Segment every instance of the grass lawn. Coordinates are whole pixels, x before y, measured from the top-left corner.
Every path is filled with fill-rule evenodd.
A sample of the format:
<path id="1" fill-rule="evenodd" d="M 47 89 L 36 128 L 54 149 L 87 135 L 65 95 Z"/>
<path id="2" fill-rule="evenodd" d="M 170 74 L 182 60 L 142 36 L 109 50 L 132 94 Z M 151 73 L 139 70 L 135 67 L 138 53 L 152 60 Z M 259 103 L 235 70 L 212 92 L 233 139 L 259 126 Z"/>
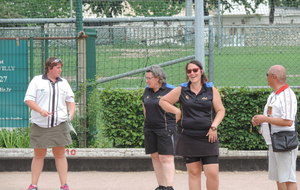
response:
<path id="1" fill-rule="evenodd" d="M 213 80 L 216 86 L 267 86 L 265 75 L 270 66 L 278 64 L 284 65 L 287 69 L 288 79 L 288 83 L 293 86 L 299 86 L 300 68 L 300 47 L 226 47 L 224 48 L 214 50 L 214 57 L 213 70 L 214 76 L 208 76 L 214 79 Z M 120 48 L 109 48 L 97 47 L 97 77 L 107 77 L 142 68 L 155 64 L 159 64 L 167 61 L 176 59 L 194 54 L 194 49 L 190 47 L 188 48 L 147 48 L 138 48 L 134 49 Z M 112 82 L 107 82 L 100 85 L 103 87 L 121 87 L 130 88 L 143 87 L 145 86 L 144 73 L 119 79 Z M 176 85 L 186 81 L 184 70 L 186 62 L 184 62 L 164 67 L 168 77 L 166 82 Z M 206 56 L 206 72 L 208 68 L 208 60 Z"/>

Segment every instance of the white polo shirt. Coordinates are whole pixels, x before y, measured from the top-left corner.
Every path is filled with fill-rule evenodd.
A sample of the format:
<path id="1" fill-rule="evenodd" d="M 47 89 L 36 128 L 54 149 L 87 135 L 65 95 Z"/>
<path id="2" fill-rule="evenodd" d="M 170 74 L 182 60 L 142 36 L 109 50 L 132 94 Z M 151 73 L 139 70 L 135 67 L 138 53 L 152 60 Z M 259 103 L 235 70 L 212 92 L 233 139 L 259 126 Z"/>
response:
<path id="1" fill-rule="evenodd" d="M 47 78 L 47 75 L 38 75 L 33 78 L 29 85 L 25 96 L 24 101 L 29 100 L 35 101 L 41 108 L 48 111 L 54 114 L 50 117 L 45 117 L 41 116 L 37 111 L 31 110 L 31 117 L 30 119 L 31 123 L 34 123 L 41 127 L 46 128 L 54 127 L 58 125 L 62 122 L 67 121 L 68 117 L 68 112 L 66 102 L 74 102 L 74 94 L 67 80 L 60 78 L 54 83 Z"/>
<path id="2" fill-rule="evenodd" d="M 276 92 L 272 92 L 269 96 L 266 104 L 264 110 L 264 115 L 268 115 L 268 116 L 276 118 L 280 118 L 293 121 L 293 124 L 290 126 L 279 126 L 271 124 L 271 127 L 272 133 L 282 131 L 294 131 L 295 129 L 295 118 L 297 111 L 297 99 L 295 94 L 292 89 L 287 86 L 289 85 L 285 85 L 280 89 Z"/>

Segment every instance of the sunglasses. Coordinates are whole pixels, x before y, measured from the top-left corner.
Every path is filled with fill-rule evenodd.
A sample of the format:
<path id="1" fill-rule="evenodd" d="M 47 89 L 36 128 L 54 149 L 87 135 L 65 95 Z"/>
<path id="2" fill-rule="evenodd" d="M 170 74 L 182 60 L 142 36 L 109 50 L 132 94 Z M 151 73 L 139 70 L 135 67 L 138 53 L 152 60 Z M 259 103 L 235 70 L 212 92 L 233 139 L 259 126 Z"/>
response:
<path id="1" fill-rule="evenodd" d="M 60 59 L 56 59 L 52 61 L 51 64 L 56 63 L 62 63 L 62 61 Z"/>
<path id="2" fill-rule="evenodd" d="M 195 68 L 193 69 L 187 69 L 186 73 L 187 71 L 187 74 L 189 74 L 193 72 L 195 73 L 198 72 L 199 68 Z"/>

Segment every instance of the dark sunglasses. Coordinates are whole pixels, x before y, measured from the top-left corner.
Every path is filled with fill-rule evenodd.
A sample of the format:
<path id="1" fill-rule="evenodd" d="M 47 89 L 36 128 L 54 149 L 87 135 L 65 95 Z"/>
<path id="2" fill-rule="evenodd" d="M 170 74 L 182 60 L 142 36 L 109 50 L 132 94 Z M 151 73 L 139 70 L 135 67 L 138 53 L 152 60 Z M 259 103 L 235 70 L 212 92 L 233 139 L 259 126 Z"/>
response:
<path id="1" fill-rule="evenodd" d="M 195 68 L 193 69 L 187 69 L 186 73 L 187 72 L 189 74 L 193 72 L 195 73 L 198 72 L 199 68 Z"/>

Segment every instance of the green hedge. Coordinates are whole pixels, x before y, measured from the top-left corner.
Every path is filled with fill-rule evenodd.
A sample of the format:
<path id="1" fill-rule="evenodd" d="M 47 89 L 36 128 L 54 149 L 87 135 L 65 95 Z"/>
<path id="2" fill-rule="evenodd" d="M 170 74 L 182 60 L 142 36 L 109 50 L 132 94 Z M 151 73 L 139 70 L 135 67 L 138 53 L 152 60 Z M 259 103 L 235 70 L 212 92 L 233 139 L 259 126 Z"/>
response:
<path id="1" fill-rule="evenodd" d="M 267 148 L 262 137 L 258 132 L 258 127 L 252 126 L 251 119 L 253 115 L 262 113 L 268 96 L 271 92 L 271 89 L 259 89 L 237 88 L 219 88 L 226 111 L 226 115 L 218 129 L 220 143 L 221 147 L 228 148 L 232 150 L 263 150 Z M 99 130 L 103 130 L 104 136 L 113 142 L 113 147 L 143 147 L 143 118 L 141 97 L 144 89 L 133 90 L 115 89 L 107 89 L 100 92 L 101 107 L 101 111 L 103 114 L 101 120 L 104 126 Z M 299 99 L 299 90 L 295 90 L 295 91 Z"/>
<path id="2" fill-rule="evenodd" d="M 143 93 L 143 89 L 132 90 L 116 89 L 106 89 L 102 90 L 95 90 L 90 94 L 87 108 L 88 132 L 88 147 L 103 148 L 108 148 L 113 147 L 120 148 L 124 147 L 129 148 L 139 148 L 144 147 L 143 125 L 144 119 L 143 115 L 141 97 Z M 265 150 L 266 146 L 261 135 L 258 134 L 258 127 L 252 126 L 251 119 L 253 115 L 262 113 L 268 96 L 271 92 L 271 89 L 258 89 L 236 88 L 221 88 L 220 91 L 226 111 L 226 115 L 218 129 L 220 143 L 221 147 L 228 148 L 232 150 Z M 25 148 L 29 147 L 29 127 L 15 130 L 0 130 L 0 147 L 9 148 Z M 81 131 L 78 120 L 86 116 L 80 116 L 73 121 L 73 124 L 80 134 Z M 70 147 L 78 147 L 78 136 L 72 135 L 73 143 Z M 299 100 L 300 90 L 294 90 Z M 300 103 L 298 100 L 298 114 L 299 112 Z"/>
<path id="3" fill-rule="evenodd" d="M 113 142 L 113 147 L 132 147 L 130 148 L 139 147 L 143 147 L 143 122 L 144 120 L 142 106 L 141 97 L 143 93 L 143 89 L 135 90 L 129 90 L 119 89 L 111 90 L 110 89 L 101 91 L 100 95 L 101 105 L 101 120 L 103 123 L 103 135 Z"/>

